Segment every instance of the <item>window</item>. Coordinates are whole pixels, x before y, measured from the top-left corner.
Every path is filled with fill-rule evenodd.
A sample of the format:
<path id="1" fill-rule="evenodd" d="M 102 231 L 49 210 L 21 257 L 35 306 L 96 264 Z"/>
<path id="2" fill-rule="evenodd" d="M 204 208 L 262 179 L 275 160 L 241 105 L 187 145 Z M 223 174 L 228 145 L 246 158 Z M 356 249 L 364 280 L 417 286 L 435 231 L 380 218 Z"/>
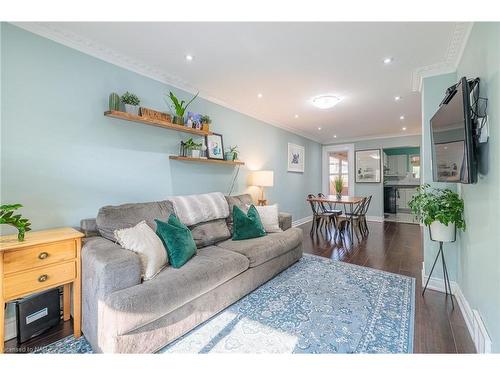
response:
<path id="1" fill-rule="evenodd" d="M 343 185 L 342 194 L 348 194 L 349 178 L 348 167 L 348 163 L 347 152 L 333 152 L 329 154 L 329 194 L 336 194 L 334 180 L 341 176 L 343 180 Z"/>

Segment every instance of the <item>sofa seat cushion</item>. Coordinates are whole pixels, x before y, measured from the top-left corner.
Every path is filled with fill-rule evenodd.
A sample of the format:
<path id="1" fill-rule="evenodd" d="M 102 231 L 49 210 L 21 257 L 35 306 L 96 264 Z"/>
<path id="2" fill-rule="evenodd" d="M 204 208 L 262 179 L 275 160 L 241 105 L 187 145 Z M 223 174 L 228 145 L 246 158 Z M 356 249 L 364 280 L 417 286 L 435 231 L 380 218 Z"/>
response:
<path id="1" fill-rule="evenodd" d="M 267 236 L 244 240 L 232 241 L 234 240 L 228 240 L 217 244 L 218 247 L 239 253 L 247 257 L 250 263 L 250 267 L 255 267 L 269 260 L 286 253 L 299 245 L 302 241 L 303 231 L 299 228 L 291 228 L 283 232 L 275 233 L 269 233 Z"/>
<path id="2" fill-rule="evenodd" d="M 109 295 L 105 302 L 107 311 L 112 313 L 118 333 L 124 333 L 155 320 L 224 283 L 248 269 L 249 261 L 246 257 L 237 253 L 213 246 L 197 250 L 197 254 L 181 268 L 165 267 L 154 279 L 132 287 L 115 292 Z"/>

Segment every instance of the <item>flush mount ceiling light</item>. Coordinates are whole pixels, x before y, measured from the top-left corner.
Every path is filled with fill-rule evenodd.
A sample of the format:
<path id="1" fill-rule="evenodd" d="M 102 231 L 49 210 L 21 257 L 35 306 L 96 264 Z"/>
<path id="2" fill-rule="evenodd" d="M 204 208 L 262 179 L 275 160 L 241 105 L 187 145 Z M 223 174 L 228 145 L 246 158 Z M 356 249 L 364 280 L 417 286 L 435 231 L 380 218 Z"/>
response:
<path id="1" fill-rule="evenodd" d="M 193 56 L 189 54 L 188 53 L 185 57 L 187 61 L 192 61 L 193 60 Z"/>
<path id="2" fill-rule="evenodd" d="M 384 64 L 386 64 L 386 65 L 391 63 L 393 62 L 393 58 L 392 57 L 388 57 L 383 60 Z"/>
<path id="3" fill-rule="evenodd" d="M 311 99 L 311 103 L 316 107 L 322 109 L 328 109 L 333 107 L 341 101 L 342 100 L 338 97 L 333 95 L 320 95 Z"/>

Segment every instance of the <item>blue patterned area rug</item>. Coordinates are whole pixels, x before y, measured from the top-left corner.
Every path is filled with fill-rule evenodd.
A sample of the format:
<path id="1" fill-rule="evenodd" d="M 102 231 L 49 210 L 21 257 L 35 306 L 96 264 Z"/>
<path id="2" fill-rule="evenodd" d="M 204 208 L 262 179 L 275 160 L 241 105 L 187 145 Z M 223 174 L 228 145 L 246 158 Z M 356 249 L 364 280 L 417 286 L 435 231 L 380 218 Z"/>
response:
<path id="1" fill-rule="evenodd" d="M 411 353 L 413 349 L 415 282 L 413 278 L 305 254 L 301 260 L 253 292 L 159 351 L 161 353 L 334 353 Z M 83 337 L 77 340 L 71 336 L 38 350 L 38 353 L 91 353 L 92 349 Z"/>

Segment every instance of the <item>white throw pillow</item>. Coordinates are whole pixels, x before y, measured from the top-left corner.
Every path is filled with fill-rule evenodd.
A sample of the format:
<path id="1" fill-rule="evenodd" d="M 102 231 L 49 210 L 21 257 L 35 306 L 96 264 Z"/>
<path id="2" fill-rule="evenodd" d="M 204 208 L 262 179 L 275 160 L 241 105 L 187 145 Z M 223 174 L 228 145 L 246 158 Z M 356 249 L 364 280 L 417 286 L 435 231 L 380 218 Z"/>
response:
<path id="1" fill-rule="evenodd" d="M 124 248 L 132 251 L 138 254 L 141 260 L 142 274 L 144 280 L 149 280 L 155 277 L 168 263 L 168 259 L 166 250 L 161 240 L 145 221 L 141 221 L 136 225 L 134 227 L 116 230 L 114 231 L 114 235 L 119 244 Z"/>
<path id="2" fill-rule="evenodd" d="M 263 206 L 255 206 L 259 215 L 264 228 L 267 233 L 271 233 L 282 232 L 282 230 L 279 225 L 279 215 L 278 204 Z M 248 210 L 250 207 L 250 205 L 246 205 Z"/>

